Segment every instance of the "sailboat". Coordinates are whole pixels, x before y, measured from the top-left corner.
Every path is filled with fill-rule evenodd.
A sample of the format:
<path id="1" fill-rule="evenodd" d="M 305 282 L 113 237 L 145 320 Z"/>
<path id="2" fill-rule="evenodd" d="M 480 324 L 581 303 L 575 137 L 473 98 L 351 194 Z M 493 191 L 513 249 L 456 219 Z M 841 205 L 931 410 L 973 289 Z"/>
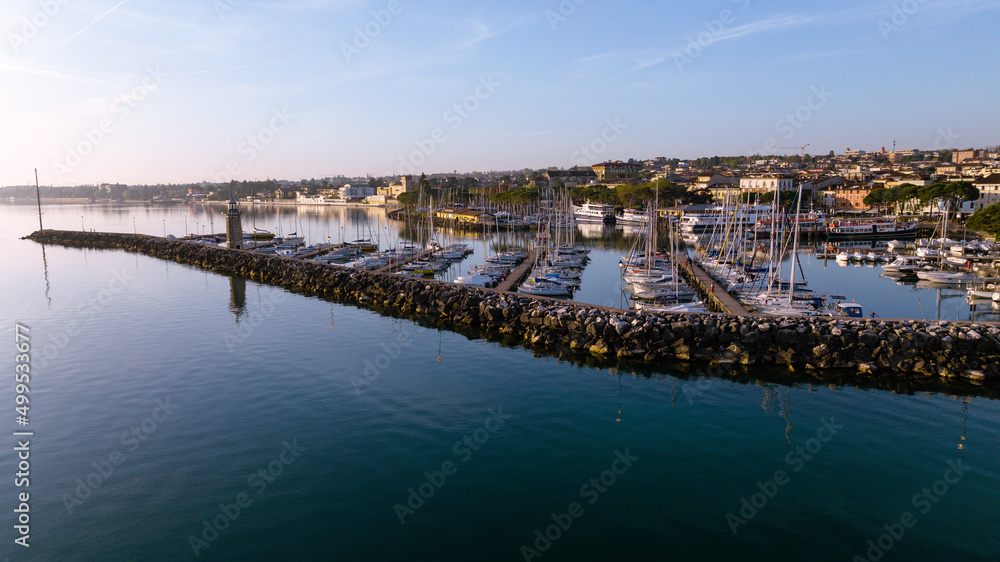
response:
<path id="1" fill-rule="evenodd" d="M 932 268 L 917 270 L 916 274 L 919 279 L 933 283 L 950 284 L 962 283 L 968 281 L 971 276 L 967 274 L 959 272 L 949 271 L 943 269 L 943 253 L 935 250 L 938 258 L 938 264 L 937 268 Z M 944 250 L 944 243 L 947 239 L 948 228 L 947 223 L 950 204 L 946 206 L 942 222 L 943 225 L 942 230 L 941 249 Z M 918 256 L 921 252 L 918 248 Z"/>

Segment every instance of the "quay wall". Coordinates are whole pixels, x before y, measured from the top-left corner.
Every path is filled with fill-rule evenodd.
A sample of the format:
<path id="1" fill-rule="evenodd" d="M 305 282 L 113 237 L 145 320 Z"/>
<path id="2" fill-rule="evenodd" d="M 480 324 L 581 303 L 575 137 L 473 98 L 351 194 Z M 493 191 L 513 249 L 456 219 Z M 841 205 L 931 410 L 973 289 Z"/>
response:
<path id="1" fill-rule="evenodd" d="M 477 328 L 481 333 L 498 334 L 532 348 L 648 364 L 653 367 L 684 361 L 710 362 L 734 365 L 782 365 L 797 371 L 804 369 L 822 379 L 822 371 L 847 371 L 869 377 L 971 382 L 992 385 L 1000 381 L 1000 327 L 992 323 L 932 322 L 913 320 L 857 319 L 850 318 L 739 316 L 723 314 L 672 314 L 629 311 L 393 275 L 359 271 L 343 267 L 143 235 L 44 230 L 24 237 L 43 244 L 104 249 L 119 249 L 196 266 L 222 274 L 234 275 L 363 307 L 431 317 L 451 323 L 456 329 Z"/>

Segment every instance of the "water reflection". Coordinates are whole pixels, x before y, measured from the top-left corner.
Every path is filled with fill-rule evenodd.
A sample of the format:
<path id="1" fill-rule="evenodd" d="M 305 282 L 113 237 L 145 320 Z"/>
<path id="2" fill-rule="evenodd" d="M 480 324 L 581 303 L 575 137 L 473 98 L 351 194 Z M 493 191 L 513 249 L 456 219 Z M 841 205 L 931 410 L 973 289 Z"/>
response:
<path id="1" fill-rule="evenodd" d="M 246 314 L 246 278 L 235 276 L 231 276 L 230 281 L 231 297 L 229 305 L 229 309 L 235 314 L 237 321 Z"/>
<path id="2" fill-rule="evenodd" d="M 45 246 L 44 244 L 41 244 L 41 252 L 43 264 L 43 273 L 45 284 L 45 296 L 48 302 L 48 306 L 51 307 L 52 301 L 50 294 L 50 285 L 47 261 Z"/>

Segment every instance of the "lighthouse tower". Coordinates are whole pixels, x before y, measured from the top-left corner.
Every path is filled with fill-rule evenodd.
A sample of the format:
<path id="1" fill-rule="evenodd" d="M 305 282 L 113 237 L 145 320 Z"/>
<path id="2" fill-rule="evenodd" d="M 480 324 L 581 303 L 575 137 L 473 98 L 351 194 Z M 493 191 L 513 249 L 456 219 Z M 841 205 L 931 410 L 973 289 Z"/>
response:
<path id="1" fill-rule="evenodd" d="M 243 249 L 243 236 L 241 222 L 241 212 L 235 199 L 231 199 L 229 203 L 229 208 L 226 217 L 226 230 L 227 246 L 232 249 Z"/>

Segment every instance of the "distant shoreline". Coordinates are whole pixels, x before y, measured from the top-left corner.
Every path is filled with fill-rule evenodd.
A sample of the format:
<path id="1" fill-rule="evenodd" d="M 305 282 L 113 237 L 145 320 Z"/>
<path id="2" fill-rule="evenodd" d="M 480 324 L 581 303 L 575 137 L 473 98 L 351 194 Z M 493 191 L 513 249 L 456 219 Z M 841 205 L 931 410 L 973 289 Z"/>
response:
<path id="1" fill-rule="evenodd" d="M 158 205 L 209 204 L 226 205 L 227 201 L 207 201 L 163 200 L 159 201 L 143 200 L 92 200 L 88 198 L 54 198 L 42 197 L 40 201 L 44 204 L 79 204 L 112 205 L 153 204 Z M 271 205 L 313 207 L 320 206 L 365 207 L 395 209 L 403 206 L 396 203 L 377 204 L 346 202 L 311 203 L 301 203 L 293 201 L 264 201 L 258 202 L 238 201 L 244 205 Z M 0 203 L 13 204 L 37 204 L 36 199 L 28 197 L 24 198 L 7 197 L 0 199 Z"/>

